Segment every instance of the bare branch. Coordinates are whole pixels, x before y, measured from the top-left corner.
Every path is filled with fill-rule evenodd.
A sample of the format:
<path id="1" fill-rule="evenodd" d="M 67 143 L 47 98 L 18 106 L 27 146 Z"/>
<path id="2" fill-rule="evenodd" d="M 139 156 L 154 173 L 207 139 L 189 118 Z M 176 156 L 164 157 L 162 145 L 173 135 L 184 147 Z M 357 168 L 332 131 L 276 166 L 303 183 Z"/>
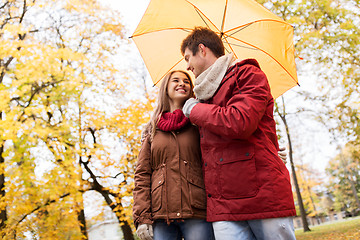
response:
<path id="1" fill-rule="evenodd" d="M 19 224 L 23 221 L 30 215 L 43 208 L 53 203 L 57 202 L 57 201 L 53 199 L 54 200 L 50 200 L 46 201 L 43 205 L 39 205 L 39 206 L 35 208 L 31 211 L 27 213 L 16 223 L 15 228 L 15 237 L 16 235 L 16 229 Z M 62 199 L 70 195 L 70 193 L 66 193 L 59 197 L 59 199 Z"/>

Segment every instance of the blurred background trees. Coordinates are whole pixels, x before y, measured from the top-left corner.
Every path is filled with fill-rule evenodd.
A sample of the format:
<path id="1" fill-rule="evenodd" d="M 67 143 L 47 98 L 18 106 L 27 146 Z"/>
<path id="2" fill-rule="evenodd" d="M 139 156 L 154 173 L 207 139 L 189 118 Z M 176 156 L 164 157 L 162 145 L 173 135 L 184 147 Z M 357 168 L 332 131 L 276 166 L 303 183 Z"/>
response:
<path id="1" fill-rule="evenodd" d="M 114 58 L 119 54 L 121 46 L 128 44 L 118 12 L 104 7 L 95 1 L 75 1 L 7 0 L 0 3 L 0 154 L 0 185 L 1 189 L 0 216 L 0 233 L 3 239 L 22 239 L 26 237 L 37 239 L 87 239 L 86 223 L 92 220 L 85 218 L 83 194 L 95 191 L 112 210 L 117 218 L 127 239 L 132 239 L 131 218 L 129 212 L 131 201 L 133 166 L 139 146 L 140 127 L 147 120 L 152 101 L 150 96 L 134 99 L 128 96 L 127 82 L 133 81 L 129 86 L 141 81 L 131 79 L 114 64 Z"/>

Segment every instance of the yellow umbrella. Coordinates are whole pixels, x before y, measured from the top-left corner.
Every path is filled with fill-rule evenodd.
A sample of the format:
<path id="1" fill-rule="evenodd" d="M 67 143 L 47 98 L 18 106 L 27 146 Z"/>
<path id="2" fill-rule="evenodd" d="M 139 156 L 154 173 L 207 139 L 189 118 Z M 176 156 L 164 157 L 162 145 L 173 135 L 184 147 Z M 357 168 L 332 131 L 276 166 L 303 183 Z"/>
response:
<path id="1" fill-rule="evenodd" d="M 180 50 L 181 41 L 197 26 L 207 27 L 219 34 L 223 41 L 227 52 L 233 52 L 238 59 L 252 58 L 256 59 L 267 76 L 269 81 L 273 97 L 276 98 L 298 83 L 296 71 L 293 40 L 293 27 L 253 0 L 151 0 L 147 9 L 132 37 L 138 48 L 153 81 L 156 85 L 171 69 L 186 69 L 186 65 Z"/>

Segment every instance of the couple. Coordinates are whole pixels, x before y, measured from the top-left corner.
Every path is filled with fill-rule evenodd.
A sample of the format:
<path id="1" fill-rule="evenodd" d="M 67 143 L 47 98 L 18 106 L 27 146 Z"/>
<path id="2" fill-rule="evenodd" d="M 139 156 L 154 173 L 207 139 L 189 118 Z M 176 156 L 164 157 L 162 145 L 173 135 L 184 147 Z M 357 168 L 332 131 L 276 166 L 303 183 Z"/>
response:
<path id="1" fill-rule="evenodd" d="M 135 175 L 134 204 L 134 220 L 138 236 L 143 240 L 153 239 L 158 240 L 172 239 L 199 240 L 217 239 L 224 240 L 243 239 L 288 240 L 295 239 L 291 216 L 295 215 L 295 210 L 289 175 L 285 165 L 277 155 L 278 145 L 273 110 L 274 101 L 271 95 L 267 79 L 255 59 L 247 59 L 240 62 L 235 61 L 232 54 L 225 55 L 223 43 L 216 33 L 206 28 L 196 28 L 182 41 L 181 50 L 187 64 L 187 68 L 193 72 L 196 78 L 194 88 L 188 72 L 180 71 L 171 71 L 161 83 L 157 107 L 144 132 L 144 137 L 138 160 Z"/>

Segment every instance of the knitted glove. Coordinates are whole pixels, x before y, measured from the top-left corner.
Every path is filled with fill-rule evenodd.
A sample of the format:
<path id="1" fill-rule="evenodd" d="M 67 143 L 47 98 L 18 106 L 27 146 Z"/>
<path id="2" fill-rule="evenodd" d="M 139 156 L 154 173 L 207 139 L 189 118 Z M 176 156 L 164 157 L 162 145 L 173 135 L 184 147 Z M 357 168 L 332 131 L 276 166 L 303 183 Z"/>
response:
<path id="1" fill-rule="evenodd" d="M 189 98 L 185 103 L 182 110 L 185 116 L 188 117 L 190 116 L 191 111 L 196 104 L 199 103 L 199 100 L 193 98 Z"/>
<path id="2" fill-rule="evenodd" d="M 136 231 L 136 232 L 138 236 L 141 240 L 153 240 L 153 230 L 152 225 L 148 224 L 143 224 L 139 225 Z"/>

